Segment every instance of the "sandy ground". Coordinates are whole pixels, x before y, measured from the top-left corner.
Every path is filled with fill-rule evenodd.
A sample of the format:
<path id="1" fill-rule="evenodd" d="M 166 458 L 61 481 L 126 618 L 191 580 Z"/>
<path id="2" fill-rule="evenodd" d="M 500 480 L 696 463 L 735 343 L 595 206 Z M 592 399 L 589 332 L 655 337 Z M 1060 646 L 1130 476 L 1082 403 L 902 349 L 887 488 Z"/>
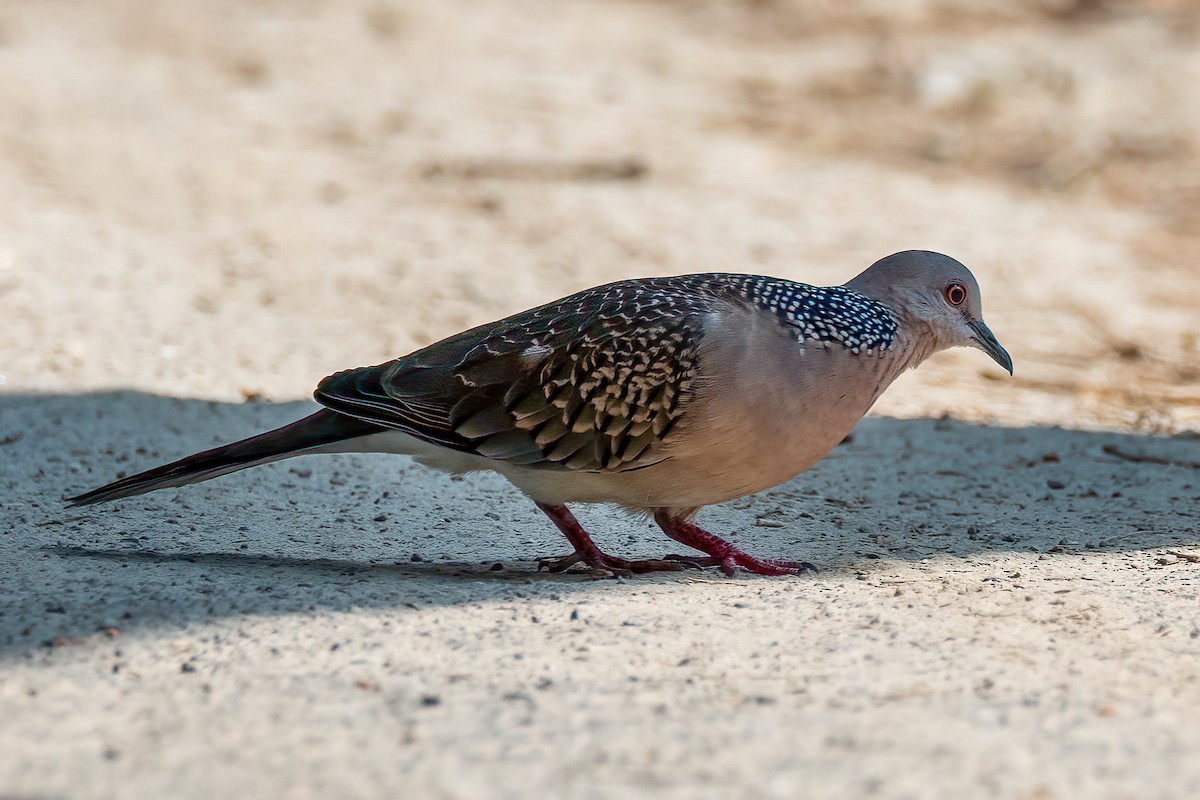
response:
<path id="1" fill-rule="evenodd" d="M 0 797 L 759 797 L 1191 797 L 1200 781 L 1200 444 L 1200 269 L 1200 9 L 1191 2 L 906 2 L 900 3 L 536 1 L 42 2 L 0 4 L 0 591 Z M 528 502 L 492 476 L 446 479 L 399 458 L 344 456 L 297 460 L 81 513 L 64 511 L 59 499 L 128 472 L 298 418 L 317 379 L 345 366 L 377 363 L 458 330 L 607 279 L 710 270 L 760 272 L 812 282 L 841 282 L 884 254 L 912 246 L 947 251 L 976 270 L 990 324 L 1017 362 L 1012 380 L 975 351 L 946 353 L 899 381 L 848 444 L 794 483 L 707 511 L 702 520 L 756 554 L 805 558 L 824 568 L 816 578 L 777 580 L 704 573 L 621 580 L 535 573 L 535 557 L 562 552 L 561 540 Z M 652 558 L 672 548 L 646 523 L 595 507 L 580 513 L 609 551 Z"/>

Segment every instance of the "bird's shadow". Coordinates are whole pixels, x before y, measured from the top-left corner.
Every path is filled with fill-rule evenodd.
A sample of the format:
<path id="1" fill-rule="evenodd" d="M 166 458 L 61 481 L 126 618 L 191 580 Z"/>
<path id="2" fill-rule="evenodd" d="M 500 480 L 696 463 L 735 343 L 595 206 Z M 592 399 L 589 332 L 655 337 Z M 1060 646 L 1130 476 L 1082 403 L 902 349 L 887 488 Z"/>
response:
<path id="1" fill-rule="evenodd" d="M 150 549 L 112 549 L 59 545 L 47 545 L 40 549 L 44 552 L 65 558 L 82 558 L 115 562 L 125 566 L 142 563 L 149 565 L 180 563 L 221 569 L 254 572 L 289 574 L 299 580 L 304 578 L 365 577 L 386 579 L 439 577 L 444 578 L 483 578 L 500 582 L 527 581 L 533 577 L 595 578 L 602 576 L 580 570 L 553 574 L 535 568 L 527 569 L 522 565 L 506 565 L 501 562 L 480 564 L 463 562 L 419 562 L 367 563 L 347 559 L 305 558 L 249 553 L 232 553 L 195 551 L 161 552 Z"/>
<path id="2" fill-rule="evenodd" d="M 290 460 L 192 487 L 168 490 L 100 507 L 66 510 L 61 498 L 140 469 L 294 420 L 310 410 L 310 404 L 225 404 L 124 391 L 89 395 L 0 395 L 0 509 L 6 566 L 0 586 L 0 658 L 116 628 L 175 627 L 230 614 L 279 614 L 372 607 L 403 613 L 426 606 L 488 601 L 530 592 L 590 594 L 621 589 L 590 574 L 537 572 L 536 558 L 566 551 L 565 543 L 524 497 L 495 475 L 448 479 L 397 457 L 348 455 Z M 704 511 L 701 522 L 756 554 L 814 561 L 828 577 L 884 569 L 888 563 L 1009 551 L 1047 554 L 1087 551 L 1132 552 L 1197 544 L 1192 510 L 1200 495 L 1200 441 L 1187 439 L 1031 427 L 1001 428 L 948 420 L 869 418 L 828 458 L 788 485 Z M 580 515 L 604 548 L 620 556 L 656 557 L 675 549 L 649 522 L 597 507 Z M 691 572 L 636 578 L 640 581 L 684 581 Z"/>

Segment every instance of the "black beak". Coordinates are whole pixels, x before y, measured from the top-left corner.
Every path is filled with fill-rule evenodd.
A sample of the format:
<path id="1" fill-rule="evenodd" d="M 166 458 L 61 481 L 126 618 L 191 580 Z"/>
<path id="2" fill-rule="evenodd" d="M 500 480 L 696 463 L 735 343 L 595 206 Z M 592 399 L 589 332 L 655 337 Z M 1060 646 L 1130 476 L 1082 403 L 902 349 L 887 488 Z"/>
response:
<path id="1" fill-rule="evenodd" d="M 1009 354 L 999 343 L 986 324 L 979 320 L 971 320 L 969 325 L 973 332 L 972 338 L 978 347 L 982 350 L 1012 375 L 1013 371 L 1013 363 Z"/>

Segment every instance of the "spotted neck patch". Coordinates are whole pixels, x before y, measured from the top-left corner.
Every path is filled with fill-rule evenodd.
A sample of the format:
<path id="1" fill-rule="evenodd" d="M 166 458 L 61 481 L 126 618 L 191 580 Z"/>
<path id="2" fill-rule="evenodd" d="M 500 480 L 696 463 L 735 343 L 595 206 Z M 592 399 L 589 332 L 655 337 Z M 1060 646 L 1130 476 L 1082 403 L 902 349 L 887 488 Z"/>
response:
<path id="1" fill-rule="evenodd" d="M 760 276 L 739 276 L 738 289 L 743 296 L 761 308 L 775 314 L 784 322 L 798 331 L 798 338 L 829 344 L 838 343 L 856 353 L 865 352 L 869 354 L 890 349 L 896 343 L 897 323 L 892 311 L 884 304 L 842 286 L 818 287 Z"/>

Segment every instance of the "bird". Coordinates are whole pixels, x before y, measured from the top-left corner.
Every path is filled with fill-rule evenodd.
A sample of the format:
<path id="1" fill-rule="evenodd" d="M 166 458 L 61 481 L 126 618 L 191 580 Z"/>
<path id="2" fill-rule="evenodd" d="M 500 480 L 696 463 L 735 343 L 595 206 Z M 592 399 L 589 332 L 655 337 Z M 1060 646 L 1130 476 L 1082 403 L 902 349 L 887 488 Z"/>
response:
<path id="1" fill-rule="evenodd" d="M 558 573 L 575 566 L 613 576 L 716 566 L 726 574 L 795 575 L 817 570 L 810 562 L 753 556 L 695 523 L 699 509 L 762 491 L 799 476 L 840 443 L 897 377 L 944 349 L 967 345 L 981 350 L 1012 375 L 1013 361 L 983 320 L 979 285 L 968 268 L 948 255 L 913 249 L 884 257 L 841 286 L 819 286 L 752 274 L 710 273 L 611 282 L 463 332 L 383 364 L 340 371 L 320 381 L 313 396 L 323 408 L 291 424 L 133 475 L 66 500 L 74 508 L 202 481 L 268 462 L 308 454 L 359 452 L 406 454 L 423 465 L 451 473 L 491 470 L 502 475 L 544 512 L 574 548 L 568 555 L 540 560 L 537 567 Z M 568 508 L 569 503 L 612 504 L 653 519 L 667 537 L 704 555 L 631 560 L 604 553 Z"/>

